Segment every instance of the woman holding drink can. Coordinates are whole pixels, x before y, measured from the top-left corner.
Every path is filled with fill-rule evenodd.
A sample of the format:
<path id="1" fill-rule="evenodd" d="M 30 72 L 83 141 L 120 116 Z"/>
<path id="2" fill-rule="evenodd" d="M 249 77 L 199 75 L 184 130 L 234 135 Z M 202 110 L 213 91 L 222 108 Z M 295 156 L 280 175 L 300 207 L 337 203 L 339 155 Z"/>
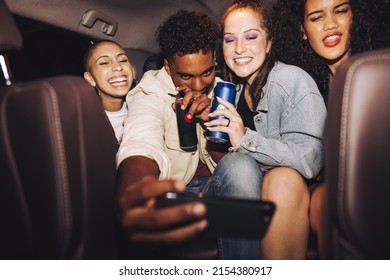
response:
<path id="1" fill-rule="evenodd" d="M 227 109 L 213 111 L 210 115 L 212 120 L 205 124 L 210 132 L 222 132 L 228 134 L 231 146 L 229 152 L 244 154 L 256 160 L 264 178 L 260 187 L 262 198 L 273 201 L 276 205 L 276 211 L 268 231 L 261 243 L 261 254 L 264 259 L 304 259 L 306 255 L 309 222 L 308 218 L 309 194 L 306 181 L 314 179 L 318 176 L 323 165 L 322 150 L 322 132 L 326 114 L 324 101 L 313 79 L 300 68 L 275 61 L 272 46 L 272 36 L 269 32 L 269 21 L 265 9 L 258 0 L 238 0 L 229 6 L 222 18 L 223 37 L 222 46 L 224 61 L 223 69 L 224 79 L 240 86 L 236 99 L 237 108 L 221 98 L 217 101 Z M 215 118 L 222 115 L 226 118 Z"/>

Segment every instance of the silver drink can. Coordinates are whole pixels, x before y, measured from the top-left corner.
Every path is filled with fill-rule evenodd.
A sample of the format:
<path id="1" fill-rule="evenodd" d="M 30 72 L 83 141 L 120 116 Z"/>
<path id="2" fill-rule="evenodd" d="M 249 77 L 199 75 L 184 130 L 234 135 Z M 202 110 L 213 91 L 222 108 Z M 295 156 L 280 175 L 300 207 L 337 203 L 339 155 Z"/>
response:
<path id="1" fill-rule="evenodd" d="M 213 98 L 212 103 L 210 111 L 212 112 L 219 109 L 227 109 L 219 103 L 216 97 L 218 97 L 227 101 L 232 104 L 235 104 L 236 92 L 236 88 L 235 84 L 228 82 L 218 82 L 215 88 L 214 87 Z M 220 132 L 206 131 L 206 136 L 207 140 L 212 142 L 219 143 L 226 143 L 230 140 L 226 133 Z M 222 116 L 217 116 L 210 119 L 213 120 L 222 118 L 226 120 L 226 117 Z"/>

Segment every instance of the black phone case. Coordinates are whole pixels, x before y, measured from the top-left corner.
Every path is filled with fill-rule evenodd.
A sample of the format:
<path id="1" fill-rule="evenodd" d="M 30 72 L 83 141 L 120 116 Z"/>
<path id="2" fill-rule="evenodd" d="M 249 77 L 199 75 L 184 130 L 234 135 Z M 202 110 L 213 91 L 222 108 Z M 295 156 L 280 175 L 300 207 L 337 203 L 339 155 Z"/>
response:
<path id="1" fill-rule="evenodd" d="M 180 108 L 182 104 L 182 100 L 175 101 L 177 121 L 179 134 L 179 141 L 181 149 L 188 151 L 196 151 L 198 142 L 196 130 L 196 124 L 195 117 L 189 121 L 186 116 L 189 110 L 192 103 L 188 104 L 188 105 L 184 111 Z"/>
<path id="2" fill-rule="evenodd" d="M 267 230 L 275 209 L 274 203 L 267 201 L 258 201 L 241 199 L 217 198 L 199 198 L 195 196 L 171 194 L 159 198 L 156 203 L 156 208 L 166 207 L 180 204 L 188 202 L 199 201 L 205 203 L 207 207 L 206 219 L 208 220 L 208 227 L 203 234 L 209 237 L 226 237 L 237 238 L 260 239 L 264 236 Z"/>

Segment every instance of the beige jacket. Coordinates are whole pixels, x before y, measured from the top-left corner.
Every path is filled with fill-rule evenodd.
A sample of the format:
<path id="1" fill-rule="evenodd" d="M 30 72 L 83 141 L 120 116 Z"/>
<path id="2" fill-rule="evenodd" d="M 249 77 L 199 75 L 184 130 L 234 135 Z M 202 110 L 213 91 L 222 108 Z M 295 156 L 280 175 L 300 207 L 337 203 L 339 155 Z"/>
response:
<path id="1" fill-rule="evenodd" d="M 117 167 L 127 157 L 139 155 L 153 159 L 158 164 L 160 171 L 160 179 L 174 179 L 183 181 L 187 184 L 191 181 L 196 171 L 198 165 L 199 159 L 208 166 L 209 170 L 213 172 L 216 165 L 209 154 L 206 150 L 206 141 L 203 128 L 197 123 L 198 143 L 198 149 L 194 152 L 187 152 L 182 150 L 179 145 L 179 138 L 175 113 L 172 108 L 177 92 L 171 78 L 163 67 L 161 70 L 153 70 L 146 72 L 138 85 L 128 93 L 126 100 L 128 107 L 128 115 L 125 121 L 123 139 L 117 154 Z M 221 80 L 217 78 L 216 82 Z"/>

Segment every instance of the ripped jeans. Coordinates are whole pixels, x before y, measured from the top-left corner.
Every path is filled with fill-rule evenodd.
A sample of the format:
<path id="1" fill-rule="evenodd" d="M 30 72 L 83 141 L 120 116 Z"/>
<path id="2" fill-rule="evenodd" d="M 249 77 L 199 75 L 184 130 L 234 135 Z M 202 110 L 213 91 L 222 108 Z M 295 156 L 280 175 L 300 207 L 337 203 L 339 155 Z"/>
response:
<path id="1" fill-rule="evenodd" d="M 260 199 L 260 193 L 263 175 L 256 161 L 251 156 L 238 153 L 228 153 L 219 162 L 212 176 L 194 179 L 187 185 L 186 192 L 196 194 L 200 192 L 207 196 L 219 198 L 225 197 L 229 198 L 252 199 Z M 218 254 L 220 259 L 242 259 L 246 260 L 253 259 L 259 259 L 260 253 L 260 241 L 252 239 L 218 238 Z"/>

